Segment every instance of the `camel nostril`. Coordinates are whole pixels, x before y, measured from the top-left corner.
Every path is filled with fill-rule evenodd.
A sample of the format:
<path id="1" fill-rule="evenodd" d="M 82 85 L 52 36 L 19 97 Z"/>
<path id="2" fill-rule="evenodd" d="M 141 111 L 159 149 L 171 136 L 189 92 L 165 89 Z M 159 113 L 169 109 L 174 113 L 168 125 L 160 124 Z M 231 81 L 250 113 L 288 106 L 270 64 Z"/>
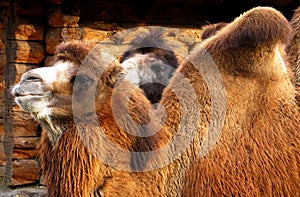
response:
<path id="1" fill-rule="evenodd" d="M 17 86 L 19 85 L 17 85 L 14 87 L 13 88 L 11 92 L 12 96 L 16 97 L 20 95 L 19 94 L 17 90 Z"/>
<path id="2" fill-rule="evenodd" d="M 18 92 L 14 92 L 11 94 L 15 97 L 21 96 Z"/>

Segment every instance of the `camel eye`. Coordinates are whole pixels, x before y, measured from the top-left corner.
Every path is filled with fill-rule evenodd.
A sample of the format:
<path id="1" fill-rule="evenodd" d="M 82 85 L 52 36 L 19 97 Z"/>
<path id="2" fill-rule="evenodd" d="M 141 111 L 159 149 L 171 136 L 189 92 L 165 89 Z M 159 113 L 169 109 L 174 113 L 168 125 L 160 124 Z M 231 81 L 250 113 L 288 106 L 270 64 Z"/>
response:
<path id="1" fill-rule="evenodd" d="M 31 82 L 36 82 L 41 81 L 43 80 L 39 77 L 35 76 L 30 76 L 26 78 L 26 81 Z"/>
<path id="2" fill-rule="evenodd" d="M 88 76 L 84 75 L 78 75 L 74 77 L 71 80 L 71 81 L 74 85 L 74 87 L 73 87 L 75 91 L 81 91 L 85 90 L 90 87 L 94 80 Z"/>

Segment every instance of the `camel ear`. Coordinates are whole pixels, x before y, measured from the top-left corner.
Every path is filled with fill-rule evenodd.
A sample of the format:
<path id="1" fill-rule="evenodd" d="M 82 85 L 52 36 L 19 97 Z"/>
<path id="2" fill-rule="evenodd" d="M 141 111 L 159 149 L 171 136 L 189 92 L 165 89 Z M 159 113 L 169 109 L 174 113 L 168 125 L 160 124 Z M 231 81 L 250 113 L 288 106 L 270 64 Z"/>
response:
<path id="1" fill-rule="evenodd" d="M 105 73 L 106 73 L 104 78 L 105 84 L 111 87 L 114 87 L 118 81 L 122 79 L 125 75 L 125 72 L 123 68 L 119 65 L 114 65 L 112 66 L 111 66 L 107 69 Z"/>

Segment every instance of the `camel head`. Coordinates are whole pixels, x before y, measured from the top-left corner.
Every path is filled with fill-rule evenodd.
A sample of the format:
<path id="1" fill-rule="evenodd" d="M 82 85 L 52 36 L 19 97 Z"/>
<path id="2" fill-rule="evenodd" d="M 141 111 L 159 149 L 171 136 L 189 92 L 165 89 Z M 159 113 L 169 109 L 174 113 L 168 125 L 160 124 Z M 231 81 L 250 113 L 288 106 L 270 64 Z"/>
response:
<path id="1" fill-rule="evenodd" d="M 105 98 L 106 92 L 111 91 L 113 81 L 109 73 L 99 81 L 99 76 L 103 70 L 102 66 L 86 65 L 91 62 L 83 63 L 85 58 L 91 50 L 92 46 L 86 43 L 80 42 L 70 42 L 68 43 L 63 43 L 57 47 L 54 61 L 51 67 L 44 67 L 31 70 L 23 74 L 19 83 L 14 86 L 12 93 L 15 97 L 16 103 L 25 111 L 30 113 L 48 132 L 50 141 L 56 141 L 62 135 L 63 131 L 73 124 L 74 119 L 84 118 L 88 120 L 95 109 L 95 97 L 94 93 L 102 91 L 100 102 Z M 116 66 L 111 69 L 105 69 L 109 72 L 121 73 L 121 67 Z M 74 108 L 78 112 L 74 118 Z M 99 87 L 100 90 L 95 89 Z"/>

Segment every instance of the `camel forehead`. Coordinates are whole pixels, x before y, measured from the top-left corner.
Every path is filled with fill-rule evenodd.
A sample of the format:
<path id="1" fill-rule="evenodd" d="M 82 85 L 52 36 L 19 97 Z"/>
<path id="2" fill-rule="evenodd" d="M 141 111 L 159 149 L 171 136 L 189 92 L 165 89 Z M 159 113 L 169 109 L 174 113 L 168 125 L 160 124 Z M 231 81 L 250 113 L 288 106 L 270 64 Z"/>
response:
<path id="1" fill-rule="evenodd" d="M 51 83 L 58 82 L 62 81 L 69 80 L 69 78 L 73 76 L 77 69 L 78 69 L 77 66 L 70 62 L 66 61 L 65 62 L 59 61 L 60 62 L 56 62 L 53 66 L 34 69 L 30 71 L 31 73 L 39 75 L 43 80 L 46 83 Z"/>

